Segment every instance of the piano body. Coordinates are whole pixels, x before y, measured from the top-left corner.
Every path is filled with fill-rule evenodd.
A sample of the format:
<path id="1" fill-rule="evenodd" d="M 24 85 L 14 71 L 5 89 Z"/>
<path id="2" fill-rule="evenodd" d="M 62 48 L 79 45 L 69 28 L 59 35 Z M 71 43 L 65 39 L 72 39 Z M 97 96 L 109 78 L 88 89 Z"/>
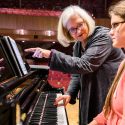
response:
<path id="1" fill-rule="evenodd" d="M 49 67 L 46 66 L 30 67 L 27 68 L 23 61 L 17 46 L 14 40 L 7 36 L 1 36 L 0 39 L 0 59 L 4 60 L 3 66 L 4 64 L 5 68 L 4 71 L 0 70 L 0 125 L 68 125 L 68 121 L 66 111 L 64 107 L 63 106 L 57 107 L 53 105 L 55 98 L 61 94 L 63 94 L 63 90 L 54 88 L 48 84 L 47 78 L 49 70 Z M 1 68 L 1 63 L 0 66 Z"/>

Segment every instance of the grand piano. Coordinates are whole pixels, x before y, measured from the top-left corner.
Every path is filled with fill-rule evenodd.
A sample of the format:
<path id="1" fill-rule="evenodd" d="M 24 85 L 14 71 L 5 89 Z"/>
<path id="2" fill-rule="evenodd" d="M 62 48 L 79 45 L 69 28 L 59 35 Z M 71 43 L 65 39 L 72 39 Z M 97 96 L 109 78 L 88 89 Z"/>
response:
<path id="1" fill-rule="evenodd" d="M 63 106 L 57 107 L 53 105 L 55 98 L 62 94 L 63 94 L 63 89 L 59 88 L 53 88 L 48 82 L 47 77 L 48 79 L 49 67 L 47 66 L 30 66 L 24 62 L 17 45 L 15 41 L 11 38 L 8 36 L 0 36 L 0 125 L 69 125 L 66 111 L 64 107 Z"/>

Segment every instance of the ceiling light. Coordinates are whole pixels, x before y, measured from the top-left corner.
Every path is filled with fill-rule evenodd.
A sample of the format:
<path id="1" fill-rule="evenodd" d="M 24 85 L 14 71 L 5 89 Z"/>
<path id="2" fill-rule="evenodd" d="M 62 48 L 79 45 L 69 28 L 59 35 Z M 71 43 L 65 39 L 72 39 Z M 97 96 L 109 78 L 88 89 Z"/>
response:
<path id="1" fill-rule="evenodd" d="M 55 35 L 55 31 L 50 30 L 46 30 L 45 32 L 44 30 L 44 35 L 49 36 L 54 36 Z"/>

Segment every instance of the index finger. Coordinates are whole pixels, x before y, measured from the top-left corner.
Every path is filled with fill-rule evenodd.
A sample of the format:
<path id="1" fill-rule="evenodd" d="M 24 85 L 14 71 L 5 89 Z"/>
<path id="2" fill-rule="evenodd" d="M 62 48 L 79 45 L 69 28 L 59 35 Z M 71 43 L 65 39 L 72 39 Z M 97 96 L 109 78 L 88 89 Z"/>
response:
<path id="1" fill-rule="evenodd" d="M 23 50 L 26 52 L 35 52 L 37 48 L 29 48 L 27 49 Z"/>
<path id="2" fill-rule="evenodd" d="M 63 96 L 60 96 L 55 99 L 57 102 L 58 102 L 65 99 L 64 98 Z"/>
<path id="3" fill-rule="evenodd" d="M 54 105 L 57 105 L 59 101 L 63 100 L 63 97 L 61 95 L 59 98 L 58 96 L 55 100 Z"/>

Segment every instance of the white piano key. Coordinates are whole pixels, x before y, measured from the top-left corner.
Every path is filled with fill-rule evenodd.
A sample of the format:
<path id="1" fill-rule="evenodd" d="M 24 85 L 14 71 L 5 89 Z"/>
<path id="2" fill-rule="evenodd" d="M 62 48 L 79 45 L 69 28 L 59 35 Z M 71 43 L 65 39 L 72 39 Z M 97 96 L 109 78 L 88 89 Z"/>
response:
<path id="1" fill-rule="evenodd" d="M 57 120 L 58 125 L 68 125 L 67 120 L 65 108 L 64 106 L 58 106 L 57 109 L 57 116 L 58 122 Z M 57 94 L 57 97 L 61 95 L 62 94 Z M 64 101 L 60 101 L 61 105 L 63 102 Z"/>

